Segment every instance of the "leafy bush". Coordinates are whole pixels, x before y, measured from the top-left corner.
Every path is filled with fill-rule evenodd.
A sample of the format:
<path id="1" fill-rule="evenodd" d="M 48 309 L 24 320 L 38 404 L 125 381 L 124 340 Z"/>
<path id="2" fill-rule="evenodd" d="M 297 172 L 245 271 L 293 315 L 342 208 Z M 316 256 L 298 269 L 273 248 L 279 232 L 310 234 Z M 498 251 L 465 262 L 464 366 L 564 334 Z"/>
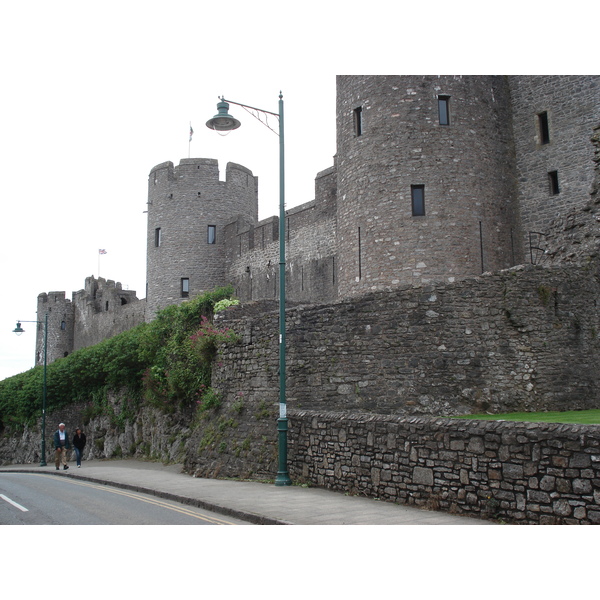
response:
<path id="1" fill-rule="evenodd" d="M 191 405 L 201 399 L 203 393 L 210 388 L 211 362 L 219 342 L 235 339 L 232 333 L 213 331 L 210 323 L 215 305 L 221 301 L 231 299 L 233 288 L 229 286 L 206 293 L 180 305 L 172 305 L 157 313 L 156 320 L 138 326 L 93 346 L 81 349 L 47 366 L 47 410 L 51 411 L 72 403 L 87 402 L 86 417 L 106 412 L 106 391 L 128 388 L 129 397 L 144 398 L 167 412 L 183 405 Z M 22 426 L 33 422 L 41 415 L 43 379 L 43 367 L 39 366 L 0 382 L 0 426 Z M 204 340 L 199 344 L 195 336 Z"/>
<path id="2" fill-rule="evenodd" d="M 215 314 L 222 311 L 231 306 L 239 305 L 239 299 L 228 299 L 226 298 L 215 303 L 214 308 L 214 312 Z"/>

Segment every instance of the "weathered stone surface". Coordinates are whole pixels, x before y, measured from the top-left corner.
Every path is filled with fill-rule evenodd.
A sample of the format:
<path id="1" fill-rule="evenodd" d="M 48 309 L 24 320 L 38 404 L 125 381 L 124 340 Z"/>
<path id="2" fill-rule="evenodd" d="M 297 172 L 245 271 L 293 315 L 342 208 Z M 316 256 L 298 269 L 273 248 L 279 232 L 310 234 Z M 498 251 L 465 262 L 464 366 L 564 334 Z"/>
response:
<path id="1" fill-rule="evenodd" d="M 423 417 L 406 418 L 389 415 L 363 415 L 348 413 L 315 413 L 311 411 L 292 411 L 291 416 L 290 443 L 290 472 L 293 478 L 304 477 L 328 488 L 396 501 L 400 498 L 421 505 L 430 505 L 434 500 L 438 509 L 503 519 L 508 522 L 541 524 L 572 523 L 592 524 L 598 521 L 598 491 L 592 482 L 600 480 L 600 465 L 594 461 L 594 478 L 584 479 L 579 476 L 584 469 L 572 469 L 571 478 L 557 478 L 554 465 L 557 451 L 568 463 L 577 456 L 586 455 L 600 440 L 600 428 L 593 426 L 507 422 L 461 421 Z M 405 440 L 392 451 L 393 459 L 384 464 L 380 448 L 387 439 L 387 429 L 390 423 L 395 424 L 399 439 Z M 511 454 L 506 461 L 499 457 L 506 454 L 504 443 L 510 444 L 517 439 L 527 445 L 536 445 L 540 450 L 534 463 L 529 454 Z M 347 480 L 328 476 L 322 465 L 325 453 L 329 459 L 354 472 L 351 487 Z M 332 447 L 317 443 L 309 456 L 306 440 L 338 438 L 341 431 L 345 431 L 344 442 Z M 368 451 L 371 457 L 369 472 L 361 473 L 352 465 L 351 456 L 363 455 Z M 447 460 L 449 448 L 455 447 L 457 440 L 477 440 L 474 444 L 453 455 L 453 460 Z M 402 495 L 406 485 L 410 491 L 409 497 Z M 383 485 L 383 468 L 388 481 Z M 374 440 L 368 446 L 366 439 Z"/>
<path id="2" fill-rule="evenodd" d="M 413 469 L 413 482 L 421 485 L 425 485 L 429 486 L 433 485 L 434 480 L 433 477 L 433 470 L 428 468 L 418 467 L 418 466 Z"/>

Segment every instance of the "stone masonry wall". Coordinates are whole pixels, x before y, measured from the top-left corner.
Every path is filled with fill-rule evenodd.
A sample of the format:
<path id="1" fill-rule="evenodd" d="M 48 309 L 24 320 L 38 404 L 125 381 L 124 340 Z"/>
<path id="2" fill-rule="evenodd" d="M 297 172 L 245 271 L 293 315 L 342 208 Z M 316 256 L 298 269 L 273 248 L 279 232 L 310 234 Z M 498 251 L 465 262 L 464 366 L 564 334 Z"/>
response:
<path id="1" fill-rule="evenodd" d="M 145 321 L 146 302 L 137 298 L 135 291 L 122 289 L 121 283 L 101 278 L 87 277 L 85 284 L 85 288 L 73 294 L 74 320 L 74 337 L 73 350 L 91 346 L 113 336 L 133 328 Z"/>
<path id="2" fill-rule="evenodd" d="M 545 232 L 552 220 L 574 208 L 580 208 L 589 201 L 590 188 L 594 176 L 593 147 L 589 142 L 595 128 L 600 122 L 600 78 L 575 75 L 565 76 L 509 76 L 517 167 L 519 202 L 524 233 L 531 231 Z M 547 143 L 542 143 L 539 119 L 540 113 L 546 113 L 548 118 L 549 139 Z M 553 194 L 549 182 L 549 172 L 557 171 L 559 190 Z"/>
<path id="3" fill-rule="evenodd" d="M 522 524 L 600 524 L 600 426 L 481 421 L 290 410 L 288 468 L 292 481 L 397 503 Z M 189 475 L 208 477 L 274 478 L 277 468 L 276 410 L 267 404 L 253 406 L 239 398 L 202 422 L 190 412 L 167 415 L 146 407 L 131 419 L 121 419 L 118 410 L 86 419 L 86 406 L 72 406 L 50 413 L 47 418 L 46 461 L 53 465 L 52 435 L 62 420 L 70 431 L 81 425 L 88 438 L 83 460 L 132 457 L 170 462 L 183 462 Z M 40 464 L 40 433 L 39 424 L 16 435 L 0 437 L 0 464 Z"/>
<path id="4" fill-rule="evenodd" d="M 544 254 L 537 254 L 539 264 L 589 265 L 600 257 L 600 125 L 595 128 L 592 140 L 594 147 L 594 162 L 596 166 L 595 177 L 588 202 L 561 215 L 552 221 L 548 228 L 544 230 L 544 235 L 538 238 L 538 249 Z"/>
<path id="5" fill-rule="evenodd" d="M 526 524 L 600 524 L 600 426 L 473 421 L 346 414 L 299 412 L 292 413 L 289 459 L 290 477 L 295 481 L 309 481 L 334 490 L 443 511 Z"/>
<path id="6" fill-rule="evenodd" d="M 318 174 L 315 183 L 315 200 L 286 211 L 286 297 L 297 302 L 327 302 L 337 299 L 336 232 L 336 171 L 332 168 Z M 244 301 L 279 298 L 279 217 L 271 217 L 255 224 L 239 219 L 228 224 L 225 228 L 225 236 L 227 281 L 234 285 L 236 296 Z"/>
<path id="7" fill-rule="evenodd" d="M 600 294 L 600 281 L 593 268 L 528 266 L 477 277 L 458 283 L 376 293 L 334 304 L 287 308 L 287 396 L 291 407 L 305 410 L 385 413 L 403 415 L 458 415 L 467 413 L 581 409 L 598 408 L 600 376 L 596 367 L 600 345 L 600 313 L 597 299 Z M 276 402 L 278 385 L 278 313 L 262 311 L 253 303 L 229 309 L 218 318 L 219 326 L 231 327 L 241 335 L 241 343 L 227 347 L 214 373 L 213 382 L 227 399 L 242 393 L 248 397 Z"/>

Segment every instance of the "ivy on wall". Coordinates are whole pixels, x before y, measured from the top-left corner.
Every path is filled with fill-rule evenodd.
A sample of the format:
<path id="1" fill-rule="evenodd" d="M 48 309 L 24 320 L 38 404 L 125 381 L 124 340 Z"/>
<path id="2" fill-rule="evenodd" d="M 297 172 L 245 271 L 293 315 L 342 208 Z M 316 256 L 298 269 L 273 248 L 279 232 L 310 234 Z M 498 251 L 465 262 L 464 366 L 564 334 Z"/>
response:
<path id="1" fill-rule="evenodd" d="M 147 402 L 167 412 L 172 412 L 184 406 L 215 402 L 214 393 L 210 387 L 211 365 L 219 343 L 237 339 L 233 331 L 216 329 L 211 322 L 215 309 L 232 305 L 233 287 L 227 286 L 198 296 L 183 304 L 170 306 L 158 313 L 154 321 L 145 323 L 93 346 L 81 349 L 47 366 L 47 412 L 74 403 L 88 403 L 92 412 L 102 412 L 107 391 L 127 389 L 127 394 L 120 394 L 124 402 Z M 43 367 L 38 366 L 30 370 L 0 382 L 0 430 L 6 427 L 15 428 L 31 424 L 41 416 L 43 381 Z"/>

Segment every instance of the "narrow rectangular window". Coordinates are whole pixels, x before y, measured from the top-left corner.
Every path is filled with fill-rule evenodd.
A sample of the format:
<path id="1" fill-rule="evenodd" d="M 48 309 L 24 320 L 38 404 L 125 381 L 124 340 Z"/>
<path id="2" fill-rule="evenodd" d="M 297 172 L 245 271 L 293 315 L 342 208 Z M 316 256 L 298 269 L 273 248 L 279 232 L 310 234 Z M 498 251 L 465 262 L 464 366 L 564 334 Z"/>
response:
<path id="1" fill-rule="evenodd" d="M 450 96 L 444 96 L 440 95 L 438 97 L 439 125 L 445 125 L 445 126 L 449 125 L 449 104 Z"/>
<path id="2" fill-rule="evenodd" d="M 216 242 L 216 226 L 214 225 L 210 225 L 208 226 L 207 235 L 207 243 L 210 244 L 215 244 Z"/>
<path id="3" fill-rule="evenodd" d="M 181 278 L 181 298 L 185 298 L 189 297 L 189 278 Z"/>
<path id="4" fill-rule="evenodd" d="M 359 281 L 362 277 L 362 257 L 361 236 L 361 229 L 359 226 L 358 231 L 358 279 Z"/>
<path id="5" fill-rule="evenodd" d="M 557 171 L 552 171 L 548 173 L 550 192 L 551 195 L 557 195 L 560 193 L 558 179 L 558 175 Z"/>
<path id="6" fill-rule="evenodd" d="M 156 228 L 155 231 L 155 247 L 159 247 L 161 244 L 161 228 Z"/>
<path id="7" fill-rule="evenodd" d="M 544 112 L 538 114 L 538 118 L 539 134 L 540 144 L 544 145 L 549 143 L 550 141 L 549 126 L 548 113 L 544 111 Z"/>
<path id="8" fill-rule="evenodd" d="M 424 191 L 424 185 L 411 185 L 412 216 L 425 216 Z"/>
<path id="9" fill-rule="evenodd" d="M 362 107 L 355 108 L 353 113 L 354 117 L 354 132 L 357 137 L 362 135 Z"/>

